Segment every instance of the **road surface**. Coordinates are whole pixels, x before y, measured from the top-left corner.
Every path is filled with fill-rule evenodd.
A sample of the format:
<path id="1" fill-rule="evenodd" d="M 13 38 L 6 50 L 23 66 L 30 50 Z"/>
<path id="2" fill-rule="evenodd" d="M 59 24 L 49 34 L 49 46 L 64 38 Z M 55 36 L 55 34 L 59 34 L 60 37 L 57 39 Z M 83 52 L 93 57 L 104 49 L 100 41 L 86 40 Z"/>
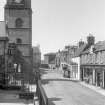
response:
<path id="1" fill-rule="evenodd" d="M 77 81 L 73 81 L 69 79 L 63 77 L 63 75 L 60 71 L 56 70 L 41 70 L 42 75 L 41 79 L 42 77 L 42 85 L 48 98 L 50 105 L 105 105 L 105 96 L 103 96 L 96 92 L 86 87 L 85 87 L 82 85 Z"/>

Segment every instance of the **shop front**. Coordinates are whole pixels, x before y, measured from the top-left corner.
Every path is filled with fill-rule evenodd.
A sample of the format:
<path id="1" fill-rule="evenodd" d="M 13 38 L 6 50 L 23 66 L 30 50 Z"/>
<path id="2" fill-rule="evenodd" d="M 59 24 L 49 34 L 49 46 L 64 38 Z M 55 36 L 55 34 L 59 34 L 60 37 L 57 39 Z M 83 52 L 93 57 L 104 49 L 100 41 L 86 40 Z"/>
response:
<path id="1" fill-rule="evenodd" d="M 84 67 L 82 70 L 83 73 L 81 74 L 83 74 L 82 79 L 83 77 L 83 81 L 85 81 L 87 83 L 92 84 L 93 82 L 93 77 L 92 79 L 93 71 L 91 68 Z"/>
<path id="2" fill-rule="evenodd" d="M 104 66 L 92 65 L 82 65 L 81 68 L 80 72 L 81 70 L 81 80 L 92 85 L 99 86 L 97 87 L 105 88 L 105 67 Z"/>
<path id="3" fill-rule="evenodd" d="M 105 69 L 103 68 L 99 68 L 97 69 L 96 70 L 96 86 L 100 87 L 105 88 Z"/>

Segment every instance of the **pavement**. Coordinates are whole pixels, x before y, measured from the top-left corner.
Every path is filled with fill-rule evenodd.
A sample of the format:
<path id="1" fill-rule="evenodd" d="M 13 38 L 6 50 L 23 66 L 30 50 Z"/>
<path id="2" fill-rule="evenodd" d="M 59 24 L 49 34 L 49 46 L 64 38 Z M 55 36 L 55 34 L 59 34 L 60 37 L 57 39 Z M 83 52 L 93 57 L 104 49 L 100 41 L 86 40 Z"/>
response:
<path id="1" fill-rule="evenodd" d="M 84 82 L 80 82 L 80 84 L 86 87 L 91 89 L 96 92 L 104 96 L 105 96 L 105 89 L 103 89 L 103 88 L 92 85 L 88 84 Z"/>
<path id="2" fill-rule="evenodd" d="M 73 80 L 66 78 L 63 77 L 62 72 L 61 72 L 57 70 L 42 70 L 42 85 L 48 98 L 50 105 L 105 105 L 105 96 L 98 92 L 95 91 L 98 89 L 91 88 L 93 87 L 89 85 L 82 82 L 81 82 L 74 80 Z M 98 90 L 100 90 L 99 88 Z"/>
<path id="3" fill-rule="evenodd" d="M 104 89 L 100 87 L 95 86 L 82 81 L 79 81 L 77 80 L 79 83 L 84 86 L 91 89 L 96 92 L 104 96 L 105 96 L 105 89 Z M 63 70 L 58 69 L 60 70 L 58 72 L 62 74 L 63 74 Z M 75 78 L 71 78 L 70 80 L 76 80 Z M 68 79 L 69 81 L 69 78 Z"/>

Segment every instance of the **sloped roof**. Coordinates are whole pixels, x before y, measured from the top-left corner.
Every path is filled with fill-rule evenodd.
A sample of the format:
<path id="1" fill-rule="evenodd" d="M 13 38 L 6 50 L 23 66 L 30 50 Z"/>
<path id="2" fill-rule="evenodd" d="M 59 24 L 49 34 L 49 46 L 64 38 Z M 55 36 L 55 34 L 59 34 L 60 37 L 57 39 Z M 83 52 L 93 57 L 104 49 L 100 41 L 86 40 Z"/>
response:
<path id="1" fill-rule="evenodd" d="M 96 51 L 100 51 L 105 50 L 105 41 L 101 41 L 97 42 L 94 46 L 95 50 L 96 53 Z"/>
<path id="2" fill-rule="evenodd" d="M 74 57 L 76 57 L 80 56 L 81 52 L 82 53 L 86 46 L 86 44 L 83 45 L 77 49 L 77 50 Z"/>
<path id="3" fill-rule="evenodd" d="M 95 44 L 94 45 L 94 51 L 92 52 L 96 52 L 105 50 L 105 41 L 100 41 Z M 89 51 L 90 49 L 90 47 L 87 47 L 87 49 L 86 49 L 81 53 L 84 54 L 91 52 Z"/>

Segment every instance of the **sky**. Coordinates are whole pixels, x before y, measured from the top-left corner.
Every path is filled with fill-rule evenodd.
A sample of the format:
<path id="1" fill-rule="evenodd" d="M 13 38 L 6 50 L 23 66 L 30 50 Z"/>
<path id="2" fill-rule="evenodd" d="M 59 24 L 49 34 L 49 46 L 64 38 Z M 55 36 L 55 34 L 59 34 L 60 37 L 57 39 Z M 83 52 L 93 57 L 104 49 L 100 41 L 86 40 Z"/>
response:
<path id="1" fill-rule="evenodd" d="M 91 33 L 95 36 L 96 42 L 105 40 L 105 0 L 32 0 L 33 19 L 32 21 L 33 25 L 32 36 L 32 42 L 33 46 L 38 45 L 39 43 L 41 50 L 42 54 L 44 54 L 50 52 L 56 52 L 60 49 L 63 49 L 65 45 L 76 45 L 77 42 L 81 39 L 85 41 L 86 41 L 86 37 Z M 0 0 L 0 20 L 4 19 L 3 18 L 3 5 L 5 4 L 5 0 Z"/>

